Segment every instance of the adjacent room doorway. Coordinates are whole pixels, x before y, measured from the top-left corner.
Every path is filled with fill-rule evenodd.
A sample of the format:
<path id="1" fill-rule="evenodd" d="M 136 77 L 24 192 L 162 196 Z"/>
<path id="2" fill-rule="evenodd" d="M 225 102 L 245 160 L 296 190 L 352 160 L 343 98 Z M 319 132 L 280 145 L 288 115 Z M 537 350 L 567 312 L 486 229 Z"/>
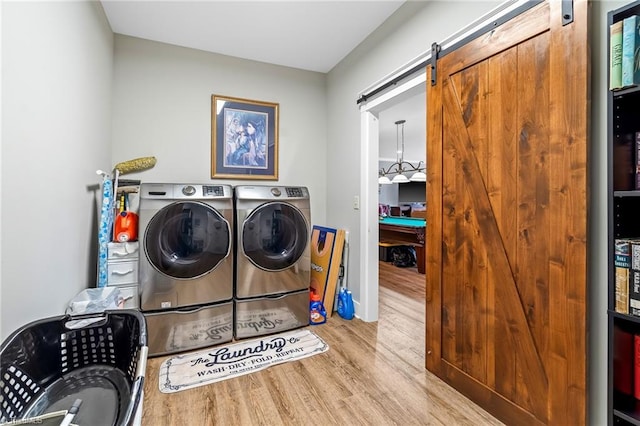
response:
<path id="1" fill-rule="evenodd" d="M 379 255 L 378 248 L 379 237 L 377 208 L 378 198 L 378 189 L 379 135 L 379 115 L 383 112 L 421 94 L 425 97 L 425 106 L 423 111 L 426 118 L 426 75 L 424 70 L 408 80 L 399 84 L 392 90 L 369 102 L 361 108 L 362 143 L 363 149 L 363 175 L 361 189 L 363 209 L 361 215 L 361 236 L 369 235 L 361 245 L 361 255 L 366 261 L 361 262 L 361 276 L 368 285 L 361 295 L 359 316 L 366 321 L 376 321 L 378 316 L 378 302 L 379 280 L 377 264 Z"/>

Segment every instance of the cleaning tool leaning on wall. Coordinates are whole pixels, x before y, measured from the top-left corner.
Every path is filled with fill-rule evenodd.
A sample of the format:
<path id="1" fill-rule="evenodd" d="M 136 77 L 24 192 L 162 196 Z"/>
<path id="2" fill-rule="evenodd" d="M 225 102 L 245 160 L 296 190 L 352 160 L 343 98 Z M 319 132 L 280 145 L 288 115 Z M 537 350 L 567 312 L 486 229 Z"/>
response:
<path id="1" fill-rule="evenodd" d="M 113 235 L 112 230 L 114 219 L 114 201 L 116 193 L 116 189 L 113 185 L 112 177 L 108 174 L 98 170 L 97 173 L 103 175 L 102 192 L 102 205 L 98 239 L 99 243 L 97 287 L 105 287 L 107 284 L 108 273 L 107 269 L 108 249 L 108 244 L 111 240 Z M 156 158 L 152 156 L 138 158 L 118 163 L 114 167 L 114 178 L 115 184 L 117 187 L 117 180 L 120 175 L 147 170 L 155 166 L 156 162 Z"/>
<path id="2" fill-rule="evenodd" d="M 148 157 L 143 157 L 130 160 L 123 162 L 117 163 L 113 168 L 118 171 L 120 175 L 147 170 L 155 166 L 156 162 L 156 158 L 152 156 Z"/>

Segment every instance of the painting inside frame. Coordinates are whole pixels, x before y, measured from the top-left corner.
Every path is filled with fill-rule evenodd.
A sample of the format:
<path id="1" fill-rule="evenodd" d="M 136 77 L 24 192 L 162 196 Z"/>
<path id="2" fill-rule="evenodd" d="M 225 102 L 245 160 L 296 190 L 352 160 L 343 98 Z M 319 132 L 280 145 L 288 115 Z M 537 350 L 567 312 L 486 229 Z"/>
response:
<path id="1" fill-rule="evenodd" d="M 212 178 L 253 179 L 278 180 L 278 114 L 279 104 L 238 98 L 212 95 Z"/>

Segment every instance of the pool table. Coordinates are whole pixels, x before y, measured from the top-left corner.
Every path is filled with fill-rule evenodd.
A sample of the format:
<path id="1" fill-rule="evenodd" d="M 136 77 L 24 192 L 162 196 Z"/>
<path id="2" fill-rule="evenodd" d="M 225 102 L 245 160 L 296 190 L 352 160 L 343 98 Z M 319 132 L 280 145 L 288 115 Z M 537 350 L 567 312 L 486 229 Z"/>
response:
<path id="1" fill-rule="evenodd" d="M 414 246 L 416 253 L 416 260 L 418 272 L 424 274 L 425 272 L 425 250 L 424 248 L 425 242 L 426 220 L 423 218 L 388 216 L 379 218 L 379 242 L 394 243 Z"/>

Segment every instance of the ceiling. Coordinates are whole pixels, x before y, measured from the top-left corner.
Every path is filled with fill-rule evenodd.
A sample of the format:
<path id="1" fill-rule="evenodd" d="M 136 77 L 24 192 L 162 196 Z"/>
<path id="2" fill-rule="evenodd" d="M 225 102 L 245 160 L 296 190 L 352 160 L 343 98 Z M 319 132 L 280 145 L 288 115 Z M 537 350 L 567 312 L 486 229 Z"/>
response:
<path id="1" fill-rule="evenodd" d="M 339 1 L 297 0 L 284 1 L 266 0 L 252 1 L 226 0 L 194 1 L 188 0 L 168 1 L 138 0 L 134 1 L 102 0 L 102 4 L 112 30 L 115 33 L 247 59 L 306 70 L 327 73 L 403 4 L 405 0 L 361 0 Z"/>

